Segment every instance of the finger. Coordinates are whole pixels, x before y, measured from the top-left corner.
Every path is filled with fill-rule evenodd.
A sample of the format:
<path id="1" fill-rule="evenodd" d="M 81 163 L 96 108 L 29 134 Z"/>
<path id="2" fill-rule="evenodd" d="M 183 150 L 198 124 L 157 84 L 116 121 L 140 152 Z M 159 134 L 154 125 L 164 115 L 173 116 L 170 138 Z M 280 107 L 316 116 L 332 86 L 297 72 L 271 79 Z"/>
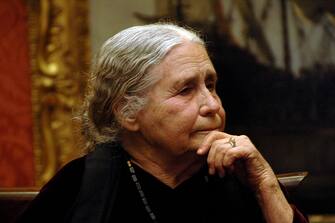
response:
<path id="1" fill-rule="evenodd" d="M 217 148 L 216 146 L 212 146 L 211 149 L 210 149 L 207 157 L 208 169 L 210 175 L 214 175 L 215 173 L 215 156 Z"/>
<path id="2" fill-rule="evenodd" d="M 225 155 L 224 155 L 222 163 L 225 168 L 233 168 L 234 163 L 238 161 L 236 160 L 245 160 L 251 157 L 251 151 L 249 151 L 246 147 L 242 146 L 237 146 L 226 151 Z"/>
<path id="3" fill-rule="evenodd" d="M 219 150 L 218 148 L 216 155 L 215 153 L 214 163 L 216 172 L 218 173 L 220 177 L 224 177 L 225 173 L 225 169 L 223 165 L 223 161 L 225 152 L 221 150 L 223 150 L 226 148 L 220 148 Z M 220 150 L 222 151 L 219 151 Z"/>
<path id="4" fill-rule="evenodd" d="M 213 131 L 207 135 L 197 151 L 198 156 L 199 155 L 203 155 L 207 153 L 210 149 L 213 142 L 220 139 L 223 139 L 232 137 L 232 135 L 227 134 L 227 133 L 215 131 Z"/>
<path id="5" fill-rule="evenodd" d="M 207 157 L 207 161 L 209 169 L 209 173 L 212 175 L 214 175 L 216 171 L 217 170 L 222 173 L 223 176 L 224 174 L 224 169 L 222 166 L 222 162 L 224 151 L 224 150 L 229 148 L 229 145 L 227 139 L 220 139 L 222 140 L 217 140 L 214 142 L 213 142 L 211 146 Z"/>

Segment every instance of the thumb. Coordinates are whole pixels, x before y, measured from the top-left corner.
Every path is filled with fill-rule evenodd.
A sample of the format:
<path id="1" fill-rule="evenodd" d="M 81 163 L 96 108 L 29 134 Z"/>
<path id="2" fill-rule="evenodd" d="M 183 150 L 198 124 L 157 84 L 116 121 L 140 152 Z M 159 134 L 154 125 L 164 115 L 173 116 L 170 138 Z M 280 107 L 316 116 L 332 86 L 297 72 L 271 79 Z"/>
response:
<path id="1" fill-rule="evenodd" d="M 207 154 L 213 142 L 219 139 L 223 139 L 232 137 L 233 135 L 228 134 L 224 132 L 214 131 L 212 132 L 211 132 L 207 135 L 202 143 L 198 149 L 197 152 L 198 155 L 203 155 Z"/>

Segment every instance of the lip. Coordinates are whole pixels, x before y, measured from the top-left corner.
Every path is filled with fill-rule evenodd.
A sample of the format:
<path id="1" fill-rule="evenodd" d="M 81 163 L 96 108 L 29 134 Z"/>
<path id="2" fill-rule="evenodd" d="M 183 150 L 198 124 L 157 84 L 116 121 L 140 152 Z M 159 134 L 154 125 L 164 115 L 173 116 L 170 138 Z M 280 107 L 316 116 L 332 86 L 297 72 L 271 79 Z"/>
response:
<path id="1" fill-rule="evenodd" d="M 209 129 L 199 130 L 195 132 L 197 133 L 204 134 L 208 134 L 213 131 L 217 131 L 220 129 L 216 128 L 214 129 Z"/>

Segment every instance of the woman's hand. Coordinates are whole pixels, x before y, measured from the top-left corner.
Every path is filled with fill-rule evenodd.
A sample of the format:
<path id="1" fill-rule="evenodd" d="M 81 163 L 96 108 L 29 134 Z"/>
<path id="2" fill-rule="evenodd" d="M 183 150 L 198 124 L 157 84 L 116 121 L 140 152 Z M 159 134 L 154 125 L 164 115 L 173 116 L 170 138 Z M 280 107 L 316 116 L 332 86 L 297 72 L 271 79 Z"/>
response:
<path id="1" fill-rule="evenodd" d="M 210 174 L 215 174 L 216 172 L 219 176 L 223 176 L 228 172 L 236 175 L 240 181 L 246 184 L 254 191 L 259 204 L 262 210 L 266 222 L 276 223 L 283 222 L 291 223 L 293 220 L 293 211 L 280 188 L 278 181 L 271 167 L 256 148 L 247 136 L 235 136 L 227 134 L 223 132 L 214 131 L 207 135 L 197 152 L 198 155 L 204 155 L 208 154 L 207 160 Z"/>
<path id="2" fill-rule="evenodd" d="M 235 174 L 241 182 L 245 183 L 251 187 L 255 192 L 265 187 L 278 185 L 277 179 L 270 166 L 253 144 L 247 136 L 234 136 L 223 132 L 213 131 L 207 136 L 197 152 L 200 155 L 208 154 L 207 161 L 209 169 L 209 174 L 214 175 L 216 172 L 219 176 L 223 177 L 227 172 Z"/>

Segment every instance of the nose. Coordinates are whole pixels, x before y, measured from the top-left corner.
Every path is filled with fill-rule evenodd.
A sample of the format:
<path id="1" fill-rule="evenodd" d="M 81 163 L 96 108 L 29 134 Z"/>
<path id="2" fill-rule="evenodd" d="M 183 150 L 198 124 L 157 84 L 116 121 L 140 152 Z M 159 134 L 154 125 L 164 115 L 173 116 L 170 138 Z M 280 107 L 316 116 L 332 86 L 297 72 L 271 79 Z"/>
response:
<path id="1" fill-rule="evenodd" d="M 218 113 L 220 109 L 220 101 L 217 95 L 212 93 L 207 90 L 205 94 L 202 95 L 202 103 L 200 107 L 200 115 L 203 116 L 210 116 L 214 115 Z"/>

